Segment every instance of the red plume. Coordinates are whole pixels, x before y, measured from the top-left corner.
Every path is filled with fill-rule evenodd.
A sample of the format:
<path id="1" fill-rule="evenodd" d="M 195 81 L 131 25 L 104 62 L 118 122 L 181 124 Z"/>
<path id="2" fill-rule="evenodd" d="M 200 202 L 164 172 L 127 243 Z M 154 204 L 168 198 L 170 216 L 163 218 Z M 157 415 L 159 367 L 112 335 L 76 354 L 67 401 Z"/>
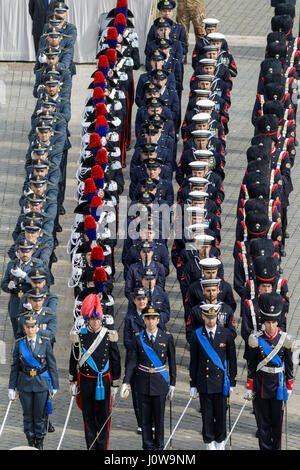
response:
<path id="1" fill-rule="evenodd" d="M 102 88 L 101 87 L 97 87 L 94 89 L 93 98 L 94 99 L 98 100 L 102 99 L 106 99 L 105 94 Z"/>
<path id="2" fill-rule="evenodd" d="M 91 254 L 91 261 L 94 260 L 104 260 L 104 255 L 103 248 L 99 246 L 97 246 L 93 248 Z"/>
<path id="3" fill-rule="evenodd" d="M 108 113 L 106 106 L 104 103 L 97 103 L 95 107 L 95 114 L 97 118 L 99 115 L 103 115 Z"/>
<path id="4" fill-rule="evenodd" d="M 103 201 L 100 196 L 94 196 L 91 201 L 90 206 L 91 207 L 96 208 L 103 205 Z"/>
<path id="5" fill-rule="evenodd" d="M 89 145 L 89 149 L 93 148 L 100 147 L 102 146 L 100 137 L 98 133 L 92 133 L 90 136 Z"/>
<path id="6" fill-rule="evenodd" d="M 91 172 L 91 178 L 102 179 L 104 178 L 104 172 L 101 166 L 100 165 L 96 165 L 92 167 Z"/>
<path id="7" fill-rule="evenodd" d="M 107 51 L 107 57 L 110 62 L 116 62 L 117 60 L 117 53 L 115 49 L 109 48 Z"/>
<path id="8" fill-rule="evenodd" d="M 128 4 L 127 0 L 118 0 L 117 3 L 116 9 L 117 7 L 117 9 L 120 8 L 128 8 Z"/>
<path id="9" fill-rule="evenodd" d="M 98 116 L 96 120 L 95 126 L 96 128 L 100 126 L 108 126 L 108 124 L 107 120 L 104 115 L 102 115 L 102 114 Z"/>
<path id="10" fill-rule="evenodd" d="M 122 25 L 126 26 L 127 25 L 126 20 L 126 18 L 124 14 L 120 13 L 118 15 L 117 13 L 114 23 L 114 25 Z"/>
<path id="11" fill-rule="evenodd" d="M 96 73 L 95 71 L 94 79 L 94 83 L 106 83 L 106 81 L 104 75 L 102 71 L 97 71 Z"/>
<path id="12" fill-rule="evenodd" d="M 84 223 L 84 227 L 85 231 L 90 230 L 96 229 L 97 227 L 94 217 L 90 215 L 88 215 L 85 220 Z"/>
<path id="13" fill-rule="evenodd" d="M 93 280 L 99 282 L 106 282 L 107 280 L 107 276 L 104 268 L 102 267 L 97 267 L 94 272 L 93 276 Z"/>
<path id="14" fill-rule="evenodd" d="M 81 308 L 81 315 L 85 318 L 90 318 L 94 314 L 93 313 L 102 318 L 103 314 L 103 312 L 101 304 L 99 297 L 95 294 L 90 294 L 83 300 Z"/>
<path id="15" fill-rule="evenodd" d="M 108 57 L 105 55 L 100 55 L 99 57 L 98 64 L 98 68 L 109 68 L 109 66 Z"/>
<path id="16" fill-rule="evenodd" d="M 85 194 L 97 193 L 98 191 L 93 178 L 88 178 L 85 180 L 84 187 L 84 194 L 87 195 Z"/>
<path id="17" fill-rule="evenodd" d="M 118 33 L 116 28 L 114 27 L 110 27 L 108 30 L 106 39 L 109 40 L 117 40 L 118 38 Z"/>
<path id="18" fill-rule="evenodd" d="M 95 160 L 95 162 L 100 164 L 100 165 L 104 164 L 108 162 L 108 157 L 107 150 L 104 148 L 102 148 L 98 150 Z"/>

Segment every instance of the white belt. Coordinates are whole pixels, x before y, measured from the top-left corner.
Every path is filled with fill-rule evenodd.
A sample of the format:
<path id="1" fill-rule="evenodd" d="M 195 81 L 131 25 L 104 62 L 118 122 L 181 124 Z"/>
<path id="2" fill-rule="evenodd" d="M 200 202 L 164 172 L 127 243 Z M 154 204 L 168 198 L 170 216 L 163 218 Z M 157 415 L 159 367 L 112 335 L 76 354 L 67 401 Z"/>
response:
<path id="1" fill-rule="evenodd" d="M 270 373 L 272 374 L 276 374 L 282 372 L 283 372 L 284 368 L 282 365 L 282 367 L 274 368 L 276 367 L 271 367 L 263 366 L 260 370 L 264 372 Z"/>

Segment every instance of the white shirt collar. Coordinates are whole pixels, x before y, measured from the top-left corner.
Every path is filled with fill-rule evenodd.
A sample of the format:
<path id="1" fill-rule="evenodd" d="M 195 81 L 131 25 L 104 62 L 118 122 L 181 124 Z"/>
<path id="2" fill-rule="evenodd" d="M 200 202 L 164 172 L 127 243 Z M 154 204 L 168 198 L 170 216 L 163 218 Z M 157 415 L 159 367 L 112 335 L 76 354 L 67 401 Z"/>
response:
<path id="1" fill-rule="evenodd" d="M 213 337 L 215 336 L 217 325 L 215 325 L 215 327 L 211 329 L 207 329 L 209 328 L 205 327 L 206 329 L 206 331 L 209 337 L 209 332 L 212 332 L 213 333 Z"/>

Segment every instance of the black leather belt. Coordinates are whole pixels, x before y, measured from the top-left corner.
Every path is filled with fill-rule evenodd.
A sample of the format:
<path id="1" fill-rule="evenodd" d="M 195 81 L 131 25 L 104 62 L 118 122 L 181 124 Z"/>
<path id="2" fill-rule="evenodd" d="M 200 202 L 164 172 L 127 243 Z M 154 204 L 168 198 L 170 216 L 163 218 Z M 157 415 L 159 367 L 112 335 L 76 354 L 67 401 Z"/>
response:
<path id="1" fill-rule="evenodd" d="M 41 369 L 36 369 L 32 368 L 32 369 L 27 368 L 23 368 L 22 371 L 24 374 L 33 377 L 41 374 L 47 370 L 47 367 L 45 367 Z"/>

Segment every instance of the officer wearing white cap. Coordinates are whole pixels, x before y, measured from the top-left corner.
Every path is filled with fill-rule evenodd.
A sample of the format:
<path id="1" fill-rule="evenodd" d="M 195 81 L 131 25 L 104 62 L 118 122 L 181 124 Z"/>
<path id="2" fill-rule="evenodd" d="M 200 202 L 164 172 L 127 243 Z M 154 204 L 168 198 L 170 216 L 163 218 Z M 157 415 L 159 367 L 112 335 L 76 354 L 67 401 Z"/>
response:
<path id="1" fill-rule="evenodd" d="M 203 425 L 202 430 L 202 435 L 207 450 L 224 450 L 224 444 L 226 436 L 226 420 L 227 398 L 232 392 L 236 384 L 237 365 L 235 344 L 231 332 L 227 329 L 217 324 L 218 306 L 207 304 L 202 311 L 202 319 L 205 325 L 192 332 L 190 347 L 190 396 L 196 399 L 199 394 Z"/>

